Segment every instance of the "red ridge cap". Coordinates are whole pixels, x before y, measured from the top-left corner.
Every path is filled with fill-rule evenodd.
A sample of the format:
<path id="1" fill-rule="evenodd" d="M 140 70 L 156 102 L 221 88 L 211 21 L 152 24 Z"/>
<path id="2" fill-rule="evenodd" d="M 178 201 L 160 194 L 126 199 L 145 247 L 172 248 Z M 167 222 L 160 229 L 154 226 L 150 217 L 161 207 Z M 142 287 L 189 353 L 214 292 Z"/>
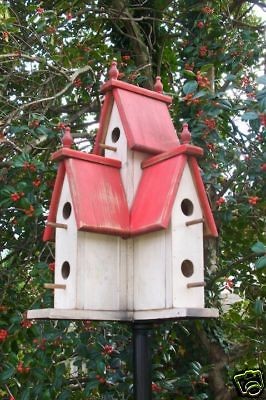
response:
<path id="1" fill-rule="evenodd" d="M 144 169 L 151 166 L 163 161 L 181 154 L 185 154 L 191 156 L 198 157 L 202 156 L 204 152 L 202 148 L 188 144 L 181 144 L 172 150 L 165 152 L 149 158 L 143 161 L 141 164 L 142 169 Z"/>
<path id="2" fill-rule="evenodd" d="M 80 151 L 74 150 L 67 148 L 62 148 L 51 155 L 53 156 L 51 157 L 52 161 L 61 161 L 66 158 L 72 158 L 91 162 L 109 166 L 117 168 L 121 168 L 121 162 L 118 160 L 107 158 L 94 154 L 88 154 Z"/>
<path id="3" fill-rule="evenodd" d="M 126 82 L 113 79 L 110 79 L 110 80 L 103 84 L 100 90 L 103 94 L 116 88 L 117 88 L 129 91 L 159 100 L 166 103 L 171 104 L 172 102 L 172 97 L 150 90 L 134 85 L 130 84 Z"/>

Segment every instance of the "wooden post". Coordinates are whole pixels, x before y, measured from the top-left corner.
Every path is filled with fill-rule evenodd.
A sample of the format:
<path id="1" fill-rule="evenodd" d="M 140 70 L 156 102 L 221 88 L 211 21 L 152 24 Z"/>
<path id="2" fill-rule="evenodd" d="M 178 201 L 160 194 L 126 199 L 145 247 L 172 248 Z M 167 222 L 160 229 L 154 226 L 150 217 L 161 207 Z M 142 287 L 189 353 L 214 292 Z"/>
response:
<path id="1" fill-rule="evenodd" d="M 189 221 L 186 222 L 186 226 L 194 225 L 196 224 L 203 223 L 204 221 L 204 219 L 202 218 L 198 218 L 200 219 L 197 219 Z"/>
<path id="2" fill-rule="evenodd" d="M 133 324 L 133 359 L 134 375 L 133 373 L 134 381 L 134 400 L 152 400 L 152 385 L 151 362 L 151 352 L 150 343 L 151 327 L 152 327 L 151 323 L 138 321 L 134 321 Z"/>

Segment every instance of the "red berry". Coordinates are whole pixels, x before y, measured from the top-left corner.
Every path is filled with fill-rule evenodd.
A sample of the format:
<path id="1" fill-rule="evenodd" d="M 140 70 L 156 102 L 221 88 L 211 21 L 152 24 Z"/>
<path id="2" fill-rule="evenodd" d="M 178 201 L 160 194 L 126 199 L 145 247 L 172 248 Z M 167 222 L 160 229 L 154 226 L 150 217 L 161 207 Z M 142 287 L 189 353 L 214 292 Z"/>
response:
<path id="1" fill-rule="evenodd" d="M 39 15 L 43 14 L 44 12 L 44 8 L 40 7 L 36 7 L 38 8 L 36 10 Z"/>
<path id="2" fill-rule="evenodd" d="M 39 179 L 37 179 L 32 182 L 33 186 L 38 187 L 41 185 L 41 180 Z"/>
<path id="3" fill-rule="evenodd" d="M 260 168 L 261 170 L 261 171 L 265 172 L 266 170 L 266 163 L 263 163 Z"/>
<path id="4" fill-rule="evenodd" d="M 52 272 L 56 271 L 55 270 L 55 262 L 51 263 L 49 263 L 48 266 L 49 270 Z"/>
<path id="5" fill-rule="evenodd" d="M 201 29 L 204 27 L 204 22 L 202 21 L 198 21 L 197 26 L 200 30 Z"/>
<path id="6" fill-rule="evenodd" d="M 0 329 L 0 341 L 2 341 L 2 342 L 6 340 L 8 336 L 8 331 L 4 329 Z"/>

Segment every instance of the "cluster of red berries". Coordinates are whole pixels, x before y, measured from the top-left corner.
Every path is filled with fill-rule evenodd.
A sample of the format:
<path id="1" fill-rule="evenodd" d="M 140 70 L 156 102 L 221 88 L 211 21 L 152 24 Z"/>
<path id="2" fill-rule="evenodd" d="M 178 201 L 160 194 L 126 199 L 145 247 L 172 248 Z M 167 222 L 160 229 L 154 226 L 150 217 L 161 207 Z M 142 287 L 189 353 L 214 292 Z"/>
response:
<path id="1" fill-rule="evenodd" d="M 27 209 L 25 209 L 23 210 L 25 214 L 26 215 L 30 217 L 32 217 L 34 214 L 35 209 L 34 208 L 31 204 L 30 207 Z"/>
<path id="2" fill-rule="evenodd" d="M 21 323 L 20 323 L 22 327 L 27 329 L 31 327 L 33 325 L 32 321 L 25 318 L 25 319 L 22 320 Z"/>
<path id="3" fill-rule="evenodd" d="M 193 98 L 194 94 L 192 93 L 190 93 L 186 95 L 183 99 L 187 104 L 187 105 L 194 104 L 198 104 L 200 103 L 200 99 L 198 98 Z"/>
<path id="4" fill-rule="evenodd" d="M 9 32 L 8 31 L 4 31 L 2 34 L 3 39 L 6 41 L 10 40 L 9 39 Z"/>
<path id="5" fill-rule="evenodd" d="M 33 338 L 33 343 L 37 345 L 37 348 L 41 350 L 45 350 L 46 348 L 46 340 L 45 338 L 39 339 L 35 338 L 34 340 Z"/>
<path id="6" fill-rule="evenodd" d="M 208 78 L 202 75 L 200 71 L 198 71 L 196 75 L 196 78 L 199 86 L 205 88 L 205 87 L 209 87 L 210 86 L 210 82 Z"/>
<path id="7" fill-rule="evenodd" d="M 185 69 L 186 70 L 193 71 L 194 67 L 194 63 L 191 64 L 187 63 L 186 63 L 184 67 Z"/>
<path id="8" fill-rule="evenodd" d="M 96 377 L 96 378 L 99 382 L 100 383 L 105 384 L 106 383 L 106 379 L 103 377 L 97 374 Z"/>
<path id="9" fill-rule="evenodd" d="M 103 348 L 102 354 L 105 355 L 109 355 L 113 353 L 114 349 L 115 348 L 111 345 L 106 344 Z"/>
<path id="10" fill-rule="evenodd" d="M 35 128 L 39 127 L 40 123 L 40 121 L 38 120 L 33 120 L 29 123 L 29 127 L 31 128 Z"/>
<path id="11" fill-rule="evenodd" d="M 49 270 L 52 272 L 56 271 L 55 270 L 55 262 L 51 262 L 53 263 L 49 263 L 48 266 Z"/>
<path id="12" fill-rule="evenodd" d="M 218 207 L 225 203 L 225 199 L 222 197 L 220 197 L 216 202 L 216 204 Z"/>
<path id="13" fill-rule="evenodd" d="M 197 26 L 199 29 L 203 29 L 204 25 L 204 22 L 203 21 L 199 21 L 197 22 Z"/>
<path id="14" fill-rule="evenodd" d="M 41 180 L 39 179 L 35 179 L 32 183 L 34 187 L 38 188 L 41 184 Z"/>
<path id="15" fill-rule="evenodd" d="M 82 80 L 80 78 L 76 78 L 73 83 L 73 84 L 76 88 L 80 88 L 82 85 Z"/>
<path id="16" fill-rule="evenodd" d="M 36 10 L 37 14 L 39 14 L 40 15 L 44 13 L 45 9 L 44 11 L 44 8 L 43 8 L 39 6 L 39 8 L 38 6 Z"/>
<path id="17" fill-rule="evenodd" d="M 156 393 L 160 393 L 162 390 L 162 389 L 158 384 L 154 383 L 152 383 L 152 391 Z"/>
<path id="18" fill-rule="evenodd" d="M 30 367 L 25 367 L 21 361 L 20 361 L 17 366 L 17 371 L 22 374 L 26 374 L 30 372 Z"/>
<path id="19" fill-rule="evenodd" d="M 250 205 L 256 205 L 259 200 L 260 200 L 258 196 L 253 196 L 249 197 L 248 201 Z"/>
<path id="20" fill-rule="evenodd" d="M 24 170 L 29 170 L 31 172 L 35 172 L 36 170 L 36 166 L 33 164 L 29 162 L 24 162 L 23 167 Z"/>
<path id="21" fill-rule="evenodd" d="M 266 114 L 260 114 L 259 116 L 260 122 L 262 126 L 266 127 Z"/>
<path id="22" fill-rule="evenodd" d="M 0 342 L 2 342 L 6 340 L 8 336 L 8 331 L 5 329 L 0 329 Z"/>
<path id="23" fill-rule="evenodd" d="M 208 53 L 208 47 L 206 46 L 200 46 L 199 51 L 199 56 L 201 57 L 205 57 Z"/>
<path id="24" fill-rule="evenodd" d="M 212 14 L 214 11 L 214 9 L 208 6 L 206 6 L 202 8 L 201 11 L 205 14 Z"/>
<path id="25" fill-rule="evenodd" d="M 14 192 L 16 193 L 12 193 L 10 196 L 11 200 L 15 202 L 19 201 L 24 195 L 24 192 Z"/>
<path id="26" fill-rule="evenodd" d="M 260 167 L 261 171 L 265 172 L 266 170 L 266 163 L 263 163 L 263 165 L 262 163 Z"/>
<path id="27" fill-rule="evenodd" d="M 250 78 L 246 76 L 245 75 L 242 79 L 241 77 L 241 86 L 244 87 L 248 87 L 246 86 L 250 85 Z"/>
<path id="28" fill-rule="evenodd" d="M 204 124 L 211 130 L 215 129 L 216 127 L 216 121 L 213 119 L 207 119 L 207 117 L 204 121 Z"/>
<path id="29" fill-rule="evenodd" d="M 214 143 L 208 143 L 207 146 L 208 149 L 213 152 L 216 150 L 216 147 Z"/>

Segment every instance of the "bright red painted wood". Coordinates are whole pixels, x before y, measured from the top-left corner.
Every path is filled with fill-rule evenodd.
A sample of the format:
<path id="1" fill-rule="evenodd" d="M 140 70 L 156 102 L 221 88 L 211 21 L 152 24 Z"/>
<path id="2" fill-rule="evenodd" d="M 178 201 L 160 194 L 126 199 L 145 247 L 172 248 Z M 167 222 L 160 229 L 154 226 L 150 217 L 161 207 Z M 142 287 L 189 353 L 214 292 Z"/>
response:
<path id="1" fill-rule="evenodd" d="M 178 188 L 187 159 L 186 155 L 179 155 L 178 157 L 170 158 L 162 162 L 154 164 L 148 168 L 144 168 L 142 177 L 131 212 L 131 233 L 135 235 L 160 229 L 167 228 L 170 220 L 172 209 Z"/>
<path id="2" fill-rule="evenodd" d="M 58 169 L 52 196 L 47 222 L 54 222 L 56 221 L 56 217 L 58 205 L 58 202 L 61 194 L 65 173 L 65 167 L 64 163 L 60 163 Z M 53 241 L 54 239 L 54 230 L 55 229 L 50 226 L 46 226 L 43 235 L 43 241 Z"/>
<path id="3" fill-rule="evenodd" d="M 207 195 L 205 189 L 198 164 L 194 157 L 190 157 L 188 159 L 195 185 L 198 195 L 204 217 L 204 232 L 206 236 L 210 236 L 217 237 L 218 235 L 216 226 Z"/>
<path id="4" fill-rule="evenodd" d="M 203 149 L 200 148 L 196 146 L 185 144 L 176 147 L 172 150 L 165 152 L 149 158 L 143 161 L 141 165 L 142 169 L 144 169 L 155 164 L 176 156 L 181 154 L 190 155 L 197 157 L 199 157 L 203 155 Z"/>
<path id="5" fill-rule="evenodd" d="M 51 160 L 54 161 L 61 161 L 67 158 L 77 159 L 90 162 L 91 163 L 97 163 L 102 165 L 106 165 L 112 167 L 120 169 L 121 167 L 121 162 L 118 160 L 113 159 L 104 157 L 98 155 L 90 154 L 79 151 L 66 148 L 62 148 L 56 152 L 52 154 Z"/>
<path id="6" fill-rule="evenodd" d="M 95 163 L 85 162 L 81 160 L 73 159 L 69 159 L 65 161 L 66 167 L 66 172 L 69 179 L 69 184 L 77 223 L 78 229 L 92 231 L 102 233 L 118 234 L 122 236 L 128 235 L 129 219 L 129 213 L 125 194 L 121 179 L 119 170 L 108 166 Z"/>

